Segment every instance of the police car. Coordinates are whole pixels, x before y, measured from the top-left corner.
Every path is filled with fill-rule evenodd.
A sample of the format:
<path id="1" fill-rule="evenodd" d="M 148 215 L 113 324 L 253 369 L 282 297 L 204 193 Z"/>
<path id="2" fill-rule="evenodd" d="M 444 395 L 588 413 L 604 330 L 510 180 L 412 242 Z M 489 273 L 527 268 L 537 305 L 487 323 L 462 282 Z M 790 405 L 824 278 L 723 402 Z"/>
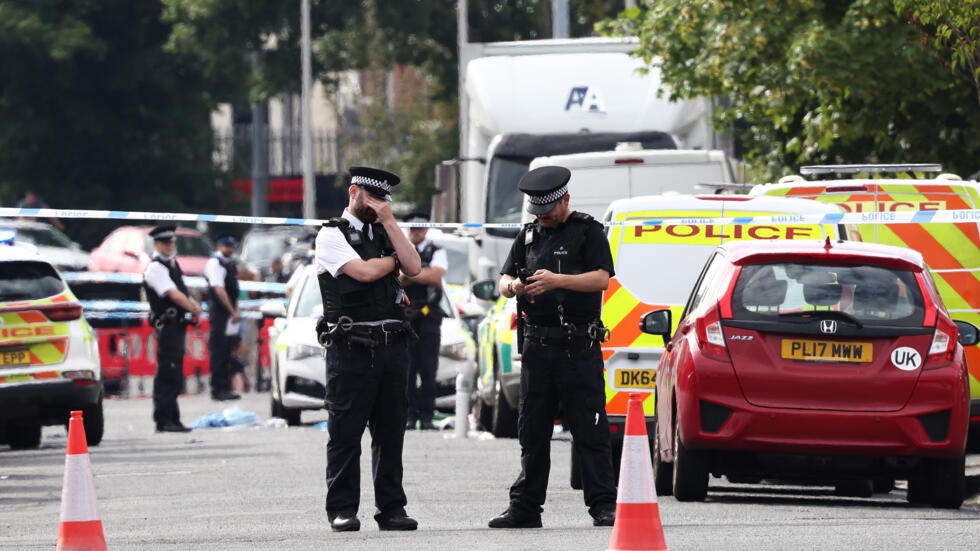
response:
<path id="1" fill-rule="evenodd" d="M 277 318 L 268 333 L 271 345 L 270 366 L 272 383 L 271 392 L 271 415 L 286 420 L 288 425 L 299 425 L 302 410 L 318 410 L 324 407 L 325 385 L 325 362 L 322 347 L 317 340 L 316 323 L 322 315 L 322 301 L 315 266 L 311 265 L 303 268 L 288 304 L 284 307 L 281 302 L 268 301 L 261 307 L 264 317 Z M 455 390 L 456 373 L 472 373 L 475 369 L 475 344 L 460 320 L 457 310 L 451 306 L 444 291 L 441 308 L 449 315 L 442 320 L 439 364 L 436 376 L 437 407 L 443 410 L 451 401 L 439 398 Z"/>
<path id="2" fill-rule="evenodd" d="M 15 449 L 37 448 L 40 444 L 42 425 L 66 425 L 72 410 L 82 410 L 88 445 L 98 445 L 103 437 L 102 377 L 97 339 L 95 333 L 83 317 L 81 305 L 53 266 L 32 249 L 12 244 L 13 234 L 9 232 L 0 238 L 0 282 L 0 441 Z"/>

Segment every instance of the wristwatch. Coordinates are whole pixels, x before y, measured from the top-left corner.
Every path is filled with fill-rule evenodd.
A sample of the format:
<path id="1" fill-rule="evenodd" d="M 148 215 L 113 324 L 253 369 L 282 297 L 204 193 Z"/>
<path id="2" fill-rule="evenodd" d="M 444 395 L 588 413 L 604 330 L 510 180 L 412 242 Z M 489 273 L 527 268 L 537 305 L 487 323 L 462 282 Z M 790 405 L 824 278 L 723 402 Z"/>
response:
<path id="1" fill-rule="evenodd" d="M 515 295 L 515 293 L 513 289 L 513 281 L 509 281 L 507 287 L 508 292 L 512 295 Z"/>

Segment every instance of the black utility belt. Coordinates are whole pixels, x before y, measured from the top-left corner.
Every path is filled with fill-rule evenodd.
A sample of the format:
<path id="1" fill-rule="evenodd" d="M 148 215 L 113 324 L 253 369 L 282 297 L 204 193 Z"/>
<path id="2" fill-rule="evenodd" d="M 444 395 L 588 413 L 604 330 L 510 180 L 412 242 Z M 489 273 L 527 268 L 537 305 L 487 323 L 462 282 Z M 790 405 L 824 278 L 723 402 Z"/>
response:
<path id="1" fill-rule="evenodd" d="M 196 321 L 190 312 L 184 311 L 174 307 L 169 307 L 160 313 L 151 313 L 149 317 L 149 322 L 151 326 L 157 329 L 161 329 L 174 326 L 181 327 L 185 327 L 189 325 L 195 325 Z"/>
<path id="2" fill-rule="evenodd" d="M 560 326 L 554 326 L 534 325 L 527 322 L 524 326 L 524 337 L 547 341 L 572 340 L 578 338 L 584 338 L 605 343 L 609 336 L 609 330 L 603 326 L 601 321 L 597 319 L 591 322 L 584 322 L 579 324 L 567 323 Z"/>
<path id="3" fill-rule="evenodd" d="M 345 341 L 349 344 L 355 344 L 368 347 L 386 346 L 415 335 L 409 323 L 402 321 L 387 322 L 374 325 L 357 324 L 348 322 L 343 318 L 329 331 L 319 333 L 319 341 L 323 346 L 328 348 L 338 342 Z"/>

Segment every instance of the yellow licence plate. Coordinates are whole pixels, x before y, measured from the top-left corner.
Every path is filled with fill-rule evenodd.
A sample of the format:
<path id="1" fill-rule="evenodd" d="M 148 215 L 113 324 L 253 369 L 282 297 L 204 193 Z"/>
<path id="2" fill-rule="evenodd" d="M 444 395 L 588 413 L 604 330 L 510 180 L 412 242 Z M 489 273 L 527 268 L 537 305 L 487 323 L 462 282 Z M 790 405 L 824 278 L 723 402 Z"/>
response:
<path id="1" fill-rule="evenodd" d="M 828 341 L 793 339 L 782 339 L 781 355 L 783 359 L 823 362 L 843 362 L 862 363 L 871 362 L 873 358 L 873 343 Z"/>
<path id="2" fill-rule="evenodd" d="M 656 371 L 644 369 L 620 369 L 615 372 L 615 387 L 620 388 L 647 389 L 654 389 L 656 384 Z"/>
<path id="3" fill-rule="evenodd" d="M 0 366 L 29 365 L 31 364 L 30 356 L 27 350 L 17 350 L 13 351 L 8 351 L 0 352 Z"/>

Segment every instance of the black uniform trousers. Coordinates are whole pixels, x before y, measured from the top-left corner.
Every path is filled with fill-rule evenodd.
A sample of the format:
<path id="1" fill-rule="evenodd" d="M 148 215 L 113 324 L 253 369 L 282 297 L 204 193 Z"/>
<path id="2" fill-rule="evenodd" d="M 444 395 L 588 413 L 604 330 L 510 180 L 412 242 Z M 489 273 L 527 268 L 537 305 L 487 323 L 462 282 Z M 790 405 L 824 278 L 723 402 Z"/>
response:
<path id="1" fill-rule="evenodd" d="M 157 364 L 153 387 L 153 419 L 158 427 L 169 424 L 180 424 L 180 415 L 177 398 L 183 384 L 183 360 L 184 356 L 186 327 L 178 323 L 171 323 L 155 331 L 157 342 Z"/>
<path id="2" fill-rule="evenodd" d="M 361 440 L 366 426 L 371 432 L 372 465 L 376 511 L 376 518 L 403 513 L 407 500 L 402 483 L 402 453 L 406 420 L 405 396 L 407 359 L 406 340 L 402 334 L 389 344 L 370 348 L 340 340 L 327 350 L 326 365 L 326 404 L 328 411 L 328 432 L 326 478 L 327 487 L 326 510 L 330 521 L 341 513 L 355 515 L 359 509 Z"/>
<path id="3" fill-rule="evenodd" d="M 230 315 L 221 308 L 215 308 L 213 312 L 209 312 L 210 316 L 209 345 L 209 356 L 210 384 L 212 396 L 216 394 L 230 392 L 231 386 L 229 364 L 231 356 L 231 337 L 225 334 Z"/>
<path id="4" fill-rule="evenodd" d="M 409 360 L 407 387 L 408 419 L 426 422 L 432 422 L 435 405 L 435 379 L 438 368 L 439 352 L 441 341 L 441 318 L 431 318 L 420 314 L 412 320 L 413 329 L 419 337 L 417 341 L 408 344 Z"/>
<path id="5" fill-rule="evenodd" d="M 525 339 L 522 361 L 518 433 L 521 450 L 522 471 L 510 490 L 511 507 L 530 514 L 540 514 L 545 501 L 550 468 L 550 451 L 554 422 L 561 408 L 561 420 L 572 432 L 574 453 L 580 458 L 585 502 L 593 514 L 615 505 L 616 495 L 608 421 L 606 415 L 602 357 L 599 343 L 579 336 L 570 343 L 563 339 L 543 342 L 532 338 Z"/>

